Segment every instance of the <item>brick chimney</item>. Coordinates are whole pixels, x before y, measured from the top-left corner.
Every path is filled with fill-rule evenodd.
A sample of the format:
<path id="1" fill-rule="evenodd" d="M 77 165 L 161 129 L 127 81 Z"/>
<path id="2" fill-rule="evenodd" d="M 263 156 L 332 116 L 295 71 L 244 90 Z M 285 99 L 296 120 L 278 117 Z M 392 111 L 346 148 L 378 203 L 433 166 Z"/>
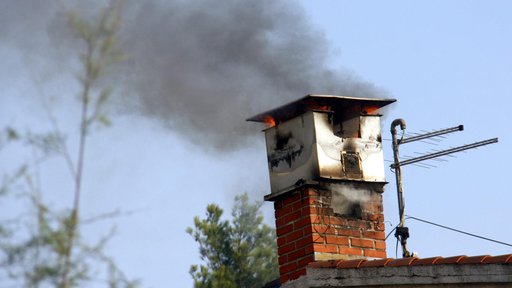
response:
<path id="1" fill-rule="evenodd" d="M 386 257 L 386 252 L 382 195 L 386 183 L 385 178 L 381 138 L 380 115 L 376 113 L 380 108 L 394 102 L 394 99 L 380 99 L 325 95 L 309 95 L 299 100 L 249 118 L 248 121 L 265 122 L 269 127 L 264 130 L 266 141 L 271 193 L 265 196 L 265 201 L 274 201 L 281 284 L 305 274 L 308 263 L 315 261 L 364 258 L 369 259 Z"/>
<path id="2" fill-rule="evenodd" d="M 306 273 L 306 267 L 309 262 L 339 259 L 372 258 L 386 258 L 386 252 L 382 195 L 376 192 L 372 192 L 365 197 L 364 201 L 355 203 L 348 209 L 354 209 L 347 214 L 338 214 L 333 207 L 333 196 L 336 192 L 329 189 L 321 188 L 316 185 L 304 185 L 274 200 L 280 272 L 281 283 L 297 278 Z"/>

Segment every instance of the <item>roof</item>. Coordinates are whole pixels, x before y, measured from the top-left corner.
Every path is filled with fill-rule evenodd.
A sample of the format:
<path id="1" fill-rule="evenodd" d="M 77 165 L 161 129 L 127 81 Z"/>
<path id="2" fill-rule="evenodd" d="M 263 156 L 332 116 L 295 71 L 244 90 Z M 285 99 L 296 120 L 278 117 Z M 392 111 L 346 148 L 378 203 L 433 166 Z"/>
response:
<path id="1" fill-rule="evenodd" d="M 284 105 L 248 118 L 247 121 L 260 122 L 266 122 L 270 118 L 274 119 L 277 123 L 285 121 L 312 110 L 334 111 L 348 108 L 349 107 L 360 107 L 361 110 L 365 110 L 365 108 L 370 108 L 374 110 L 390 104 L 396 101 L 396 99 L 366 98 L 348 96 L 326 95 L 319 95 L 309 94 L 304 97 Z"/>
<path id="2" fill-rule="evenodd" d="M 475 256 L 468 256 L 462 255 L 444 258 L 442 257 L 419 258 L 413 257 L 397 259 L 392 258 L 388 258 L 372 260 L 361 259 L 347 260 L 335 260 L 329 261 L 311 262 L 308 266 L 312 268 L 328 268 L 347 269 L 356 268 L 379 267 L 419 266 L 432 265 L 455 264 L 459 265 L 470 264 L 512 264 L 512 254 L 505 254 L 507 255 L 491 256 L 487 255 Z"/>
<path id="3" fill-rule="evenodd" d="M 287 281 L 280 287 L 285 288 L 295 287 L 322 288 L 329 287 L 334 288 L 359 287 L 371 288 L 422 287 L 482 287 L 491 288 L 512 287 L 512 254 L 496 256 L 490 256 L 486 255 L 469 257 L 464 255 L 451 257 L 411 258 L 395 259 L 391 258 L 371 260 L 360 259 L 352 260 L 342 260 L 315 262 L 309 264 L 304 275 L 295 280 Z"/>

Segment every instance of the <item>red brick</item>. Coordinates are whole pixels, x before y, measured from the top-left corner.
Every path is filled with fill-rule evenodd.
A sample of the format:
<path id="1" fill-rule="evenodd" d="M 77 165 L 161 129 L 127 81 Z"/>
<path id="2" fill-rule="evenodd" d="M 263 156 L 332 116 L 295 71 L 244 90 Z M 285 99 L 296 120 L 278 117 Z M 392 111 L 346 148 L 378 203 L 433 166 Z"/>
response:
<path id="1" fill-rule="evenodd" d="M 330 195 L 328 191 L 319 192 L 309 186 L 295 190 L 281 197 L 274 204 L 276 211 L 276 223 L 278 239 L 281 283 L 297 278 L 306 273 L 305 267 L 314 261 L 314 252 L 325 253 L 331 253 L 364 257 L 385 258 L 386 254 L 384 217 L 382 213 L 382 196 L 378 194 L 372 194 L 370 201 L 363 205 L 363 219 L 335 215 L 331 208 L 327 208 L 319 203 L 323 195 Z M 337 261 L 340 266 L 363 267 L 365 263 L 373 261 L 357 260 Z"/>
<path id="2" fill-rule="evenodd" d="M 349 242 L 349 238 L 344 236 L 337 236 L 327 235 L 326 238 L 326 242 L 329 244 L 346 245 L 348 246 Z"/>
<path id="3" fill-rule="evenodd" d="M 336 234 L 336 230 L 334 227 L 325 225 L 313 225 L 311 226 L 312 232 L 323 234 L 330 234 L 334 235 Z M 306 230 L 305 231 L 306 233 Z"/>
<path id="4" fill-rule="evenodd" d="M 386 235 L 385 234 L 383 231 L 363 231 L 362 235 L 366 238 L 369 238 L 377 240 L 384 240 Z"/>
<path id="5" fill-rule="evenodd" d="M 332 220 L 331 222 L 331 217 L 330 217 L 326 215 L 318 215 L 314 214 L 316 215 L 310 215 L 311 223 L 319 225 L 338 225 L 340 224 L 335 224 Z"/>
<path id="6" fill-rule="evenodd" d="M 338 247 L 337 245 L 321 244 L 313 244 L 315 253 L 316 252 L 329 253 L 337 253 L 338 251 Z"/>
<path id="7" fill-rule="evenodd" d="M 387 257 L 386 252 L 387 251 L 373 250 L 364 250 L 364 256 L 368 257 L 377 258 L 385 258 Z"/>
<path id="8" fill-rule="evenodd" d="M 320 234 L 316 233 L 314 233 L 310 236 L 312 236 L 312 242 L 325 244 L 326 240 L 324 236 Z"/>
<path id="9" fill-rule="evenodd" d="M 374 240 L 355 238 L 350 238 L 350 240 L 351 246 L 367 248 L 374 248 Z"/>
<path id="10" fill-rule="evenodd" d="M 280 283 L 282 284 L 288 281 L 289 279 L 289 278 L 288 274 L 280 274 Z"/>
<path id="11" fill-rule="evenodd" d="M 309 206 L 302 208 L 302 215 L 319 215 L 321 216 L 330 215 L 333 213 L 331 208 L 324 208 L 313 206 Z"/>
<path id="12" fill-rule="evenodd" d="M 386 242 L 384 241 L 377 241 L 379 240 L 375 241 L 375 248 L 378 250 L 386 250 Z"/>
<path id="13" fill-rule="evenodd" d="M 321 225 L 322 225 L 326 226 L 330 224 L 328 216 L 322 215 L 309 215 L 310 220 L 312 224 Z"/>
<path id="14" fill-rule="evenodd" d="M 304 247 L 309 244 L 312 244 L 314 242 L 314 238 L 312 238 L 317 236 L 312 236 L 311 234 L 303 237 L 302 239 L 295 241 L 296 247 Z"/>
<path id="15" fill-rule="evenodd" d="M 305 203 L 307 203 L 309 205 L 316 205 L 318 204 L 318 200 L 317 197 L 309 196 L 305 198 Z"/>
<path id="16" fill-rule="evenodd" d="M 311 206 L 306 206 L 302 208 L 301 211 L 302 216 L 309 216 L 316 213 L 314 211 L 315 207 Z"/>
<path id="17" fill-rule="evenodd" d="M 347 226 L 347 219 L 345 219 L 341 217 L 335 216 L 331 216 L 336 219 L 333 223 L 335 224 L 333 225 Z"/>
<path id="18" fill-rule="evenodd" d="M 301 211 L 296 211 L 291 213 L 290 213 L 284 216 L 284 221 L 288 223 L 290 223 L 297 220 L 301 218 Z"/>
<path id="19" fill-rule="evenodd" d="M 289 196 L 283 199 L 283 205 L 285 206 L 290 204 L 301 199 L 301 194 L 299 193 L 291 193 Z"/>
<path id="20" fill-rule="evenodd" d="M 372 214 L 368 214 L 365 218 L 369 220 L 370 221 L 378 221 L 383 222 L 384 220 L 384 215 L 382 214 L 376 214 L 370 213 Z"/>
<path id="21" fill-rule="evenodd" d="M 298 230 L 290 233 L 286 235 L 286 242 L 292 242 L 303 237 L 303 232 L 302 230 Z"/>
<path id="22" fill-rule="evenodd" d="M 313 244 L 314 243 L 307 245 L 304 247 L 306 255 L 307 254 L 313 254 L 315 252 Z"/>
<path id="23" fill-rule="evenodd" d="M 311 213 L 312 214 L 326 216 L 331 215 L 334 213 L 332 208 L 316 206 L 312 206 L 313 209 L 310 209 Z M 311 211 L 312 210 L 314 211 Z"/>
<path id="24" fill-rule="evenodd" d="M 294 222 L 294 229 L 296 230 L 303 227 L 310 225 L 311 225 L 311 221 L 309 217 L 303 217 Z"/>
<path id="25" fill-rule="evenodd" d="M 279 237 L 286 234 L 291 232 L 292 230 L 293 232 L 293 224 L 287 224 L 289 225 L 278 227 L 277 226 L 276 233 L 278 237 Z"/>
<path id="26" fill-rule="evenodd" d="M 283 274 L 289 273 L 296 270 L 298 268 L 297 263 L 293 262 L 290 262 L 290 263 L 280 266 L 280 272 L 281 276 Z"/>
<path id="27" fill-rule="evenodd" d="M 316 233 L 314 229 L 313 230 L 313 225 L 308 225 L 304 227 L 303 230 L 303 234 L 306 235 L 310 235 L 314 233 Z"/>
<path id="28" fill-rule="evenodd" d="M 287 243 L 286 239 L 287 238 L 283 236 L 278 238 L 277 239 L 277 244 L 278 246 L 282 246 L 286 244 Z"/>
<path id="29" fill-rule="evenodd" d="M 320 224 L 321 222 L 321 220 L 318 215 L 313 215 L 306 213 L 304 213 L 304 209 L 302 210 L 303 214 L 303 217 L 308 218 L 309 218 L 309 222 L 312 224 Z"/>
<path id="30" fill-rule="evenodd" d="M 319 194 L 315 189 L 309 188 L 307 189 L 305 189 L 304 192 L 305 193 L 310 196 L 318 196 Z"/>
<path id="31" fill-rule="evenodd" d="M 292 251 L 295 249 L 295 243 L 291 243 L 286 245 L 278 247 L 278 253 L 279 255 L 283 255 Z"/>
<path id="32" fill-rule="evenodd" d="M 293 211 L 301 211 L 302 209 L 303 208 L 308 206 L 308 203 L 303 200 L 299 201 L 298 201 L 292 204 L 291 205 L 293 209 Z"/>
<path id="33" fill-rule="evenodd" d="M 339 247 L 339 252 L 340 254 L 351 255 L 363 256 L 363 250 L 359 248 L 340 247 Z"/>
<path id="34" fill-rule="evenodd" d="M 310 263 L 314 261 L 314 255 L 306 255 L 306 256 L 300 259 L 299 259 L 298 263 L 299 267 L 304 267 L 308 265 Z"/>
<path id="35" fill-rule="evenodd" d="M 306 275 L 306 269 L 304 268 L 302 269 L 300 269 L 295 271 L 291 273 L 290 274 L 290 278 L 291 280 L 298 279 L 300 276 L 305 275 Z"/>
<path id="36" fill-rule="evenodd" d="M 336 232 L 335 228 L 326 226 L 324 225 L 308 225 L 303 228 L 303 231 L 304 235 L 313 234 L 313 233 L 324 234 L 330 234 L 334 235 L 337 233 Z"/>
<path id="37" fill-rule="evenodd" d="M 367 229 L 371 228 L 371 222 L 362 220 L 348 220 L 347 223 L 348 227 L 353 228 Z"/>
<path id="38" fill-rule="evenodd" d="M 276 219 L 278 219 L 285 216 L 286 215 L 292 212 L 293 212 L 293 206 L 291 205 L 287 205 L 289 206 L 285 206 L 279 209 L 275 210 L 275 215 Z"/>
<path id="39" fill-rule="evenodd" d="M 357 220 L 351 219 L 347 219 L 347 228 L 359 228 L 360 224 L 363 220 Z"/>
<path id="40" fill-rule="evenodd" d="M 288 258 L 288 261 L 293 261 L 297 260 L 302 257 L 305 256 L 305 249 L 303 248 L 301 248 L 289 254 L 287 254 Z"/>
<path id="41" fill-rule="evenodd" d="M 288 224 L 284 221 L 284 217 L 280 217 L 282 218 L 276 218 L 276 227 L 280 227 L 285 225 Z"/>
<path id="42" fill-rule="evenodd" d="M 357 229 L 341 228 L 342 229 L 337 229 L 337 231 L 339 235 L 348 236 L 357 237 L 361 237 L 361 231 Z"/>

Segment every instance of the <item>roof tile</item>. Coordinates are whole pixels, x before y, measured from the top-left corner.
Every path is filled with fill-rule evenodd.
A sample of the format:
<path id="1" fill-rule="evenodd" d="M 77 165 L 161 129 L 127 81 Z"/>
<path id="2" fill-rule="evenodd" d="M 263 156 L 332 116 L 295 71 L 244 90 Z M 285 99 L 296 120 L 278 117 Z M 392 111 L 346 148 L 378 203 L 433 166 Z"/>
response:
<path id="1" fill-rule="evenodd" d="M 314 268 L 328 268 L 349 269 L 375 267 L 389 267 L 438 265 L 452 265 L 456 264 L 460 265 L 475 264 L 512 264 L 512 254 L 504 254 L 506 255 L 491 256 L 487 255 L 473 256 L 470 257 L 463 255 L 444 258 L 440 256 L 420 259 L 415 257 L 403 258 L 396 259 L 392 258 L 387 258 L 372 260 L 361 259 L 345 260 L 335 260 L 312 262 L 308 264 L 309 267 Z"/>
<path id="2" fill-rule="evenodd" d="M 411 264 L 412 266 L 421 265 L 430 265 L 437 264 L 438 261 L 443 258 L 439 256 L 435 257 L 427 258 L 423 258 L 419 259 Z"/>
<path id="3" fill-rule="evenodd" d="M 483 263 L 483 262 L 485 259 L 491 257 L 488 255 L 481 255 L 479 256 L 473 256 L 462 259 L 461 260 L 458 264 L 478 264 Z"/>
<path id="4" fill-rule="evenodd" d="M 392 258 L 383 258 L 385 259 L 380 259 L 367 261 L 361 264 L 360 266 L 361 268 L 372 267 L 382 267 L 386 266 L 389 262 L 393 260 Z"/>
<path id="5" fill-rule="evenodd" d="M 512 254 L 505 254 L 507 255 L 502 255 L 494 256 L 487 258 L 482 262 L 485 264 L 493 264 L 508 263 L 512 263 Z"/>
<path id="6" fill-rule="evenodd" d="M 386 265 L 389 267 L 408 266 L 410 265 L 415 261 L 419 259 L 415 257 L 410 257 L 406 258 L 396 259 L 391 261 Z"/>
<path id="7" fill-rule="evenodd" d="M 458 263 L 463 259 L 468 257 L 464 255 L 458 255 L 460 256 L 456 256 L 439 259 L 440 260 L 435 263 L 437 264 L 456 264 Z"/>
<path id="8" fill-rule="evenodd" d="M 312 262 L 308 264 L 309 267 L 316 268 L 336 268 L 339 261 L 337 260 L 329 260 L 327 261 L 322 261 Z"/>
<path id="9" fill-rule="evenodd" d="M 368 261 L 365 259 L 355 259 L 353 260 L 348 260 L 342 261 L 344 260 L 339 261 L 337 268 L 357 268 L 359 267 L 364 263 Z"/>

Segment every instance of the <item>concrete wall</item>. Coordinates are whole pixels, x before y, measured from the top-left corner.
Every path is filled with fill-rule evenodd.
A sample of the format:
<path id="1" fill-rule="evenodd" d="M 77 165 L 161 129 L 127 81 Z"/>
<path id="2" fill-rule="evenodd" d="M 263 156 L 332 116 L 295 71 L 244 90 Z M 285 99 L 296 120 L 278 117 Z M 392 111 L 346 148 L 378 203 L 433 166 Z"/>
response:
<path id="1" fill-rule="evenodd" d="M 325 268 L 308 268 L 306 275 L 294 281 L 286 283 L 281 287 L 285 288 L 296 287 L 296 288 L 345 287 L 405 288 L 414 287 L 422 288 L 437 287 L 447 287 L 454 288 L 462 287 L 466 288 L 497 287 L 512 287 L 512 265 L 508 264 L 479 264 L 475 265 L 441 265 L 419 266 L 387 267 L 380 267 L 349 269 Z"/>

